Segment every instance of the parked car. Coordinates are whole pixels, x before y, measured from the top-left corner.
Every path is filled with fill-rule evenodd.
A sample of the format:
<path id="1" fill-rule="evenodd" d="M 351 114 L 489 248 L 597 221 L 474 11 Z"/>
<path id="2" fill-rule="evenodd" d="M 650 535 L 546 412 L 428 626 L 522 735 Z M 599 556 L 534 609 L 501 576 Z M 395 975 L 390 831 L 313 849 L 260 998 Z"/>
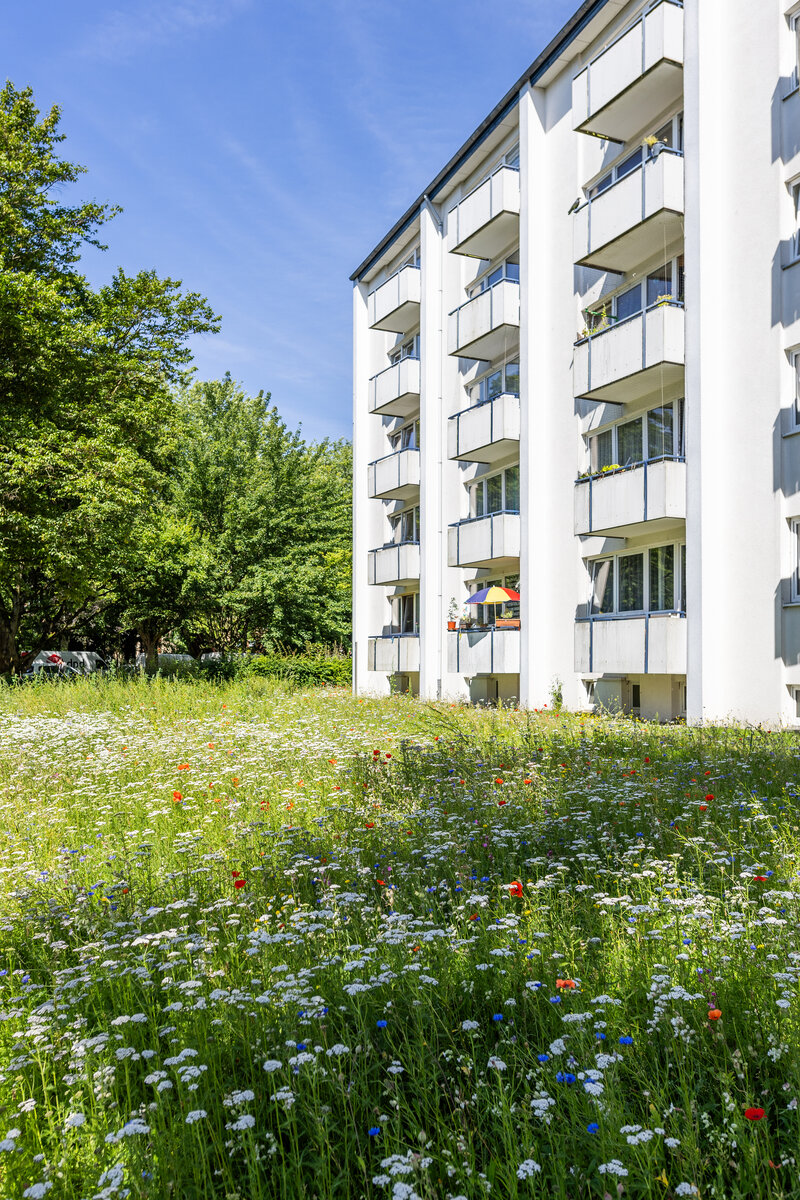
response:
<path id="1" fill-rule="evenodd" d="M 57 667 L 60 663 L 73 669 L 79 674 L 90 674 L 107 668 L 107 664 L 96 651 L 76 650 L 61 650 L 57 651 L 47 650 L 39 653 L 33 661 L 31 668 L 34 673 L 38 673 L 44 668 Z"/>
<path id="2" fill-rule="evenodd" d="M 33 668 L 25 672 L 22 676 L 23 681 L 37 681 L 50 680 L 65 681 L 74 680 L 82 677 L 85 673 L 62 661 L 60 662 L 48 662 L 35 664 Z"/>

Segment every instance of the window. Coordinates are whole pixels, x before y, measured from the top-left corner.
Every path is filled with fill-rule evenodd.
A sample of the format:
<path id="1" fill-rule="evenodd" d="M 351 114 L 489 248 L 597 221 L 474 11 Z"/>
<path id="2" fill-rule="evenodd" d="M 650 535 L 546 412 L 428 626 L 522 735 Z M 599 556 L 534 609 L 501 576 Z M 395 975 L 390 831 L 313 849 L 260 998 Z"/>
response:
<path id="1" fill-rule="evenodd" d="M 419 335 L 415 335 L 398 346 L 395 346 L 389 353 L 389 359 L 390 365 L 395 365 L 406 358 L 419 358 Z"/>
<path id="2" fill-rule="evenodd" d="M 470 486 L 470 517 L 476 518 L 502 511 L 518 512 L 520 492 L 519 475 L 519 466 L 512 466 L 504 471 L 477 481 Z"/>
<path id="3" fill-rule="evenodd" d="M 657 143 L 661 143 L 669 148 L 683 152 L 683 136 L 684 114 L 680 112 L 669 120 L 659 129 L 653 133 Z"/>
<path id="4" fill-rule="evenodd" d="M 473 612 L 479 625 L 493 625 L 496 616 L 518 620 L 520 616 L 520 601 L 509 601 L 497 606 L 491 604 L 468 606 L 467 612 Z M 507 588 L 519 592 L 519 575 L 515 574 L 478 582 L 472 585 L 472 593 L 487 588 L 495 586 Z"/>
<path id="5" fill-rule="evenodd" d="M 791 355 L 791 360 L 793 387 L 793 406 L 794 422 L 795 426 L 800 426 L 800 350 L 795 350 Z"/>
<path id="6" fill-rule="evenodd" d="M 419 593 L 412 593 L 392 598 L 392 632 L 403 634 L 419 634 Z"/>
<path id="7" fill-rule="evenodd" d="M 795 13 L 790 19 L 790 25 L 794 40 L 794 56 L 795 60 L 791 78 L 791 85 L 792 89 L 796 89 L 800 83 L 800 13 Z"/>
<path id="8" fill-rule="evenodd" d="M 398 513 L 394 513 L 389 517 L 392 530 L 392 543 L 399 544 L 408 542 L 417 543 L 420 539 L 420 510 L 419 505 Z"/>
<path id="9" fill-rule="evenodd" d="M 642 417 L 620 423 L 589 438 L 590 468 L 592 474 L 596 474 L 610 467 L 622 467 L 662 459 L 682 456 L 682 434 L 683 400 L 648 410 Z"/>
<path id="10" fill-rule="evenodd" d="M 420 424 L 419 420 L 415 420 L 392 433 L 389 438 L 393 452 L 409 449 L 420 449 Z"/>
<path id="11" fill-rule="evenodd" d="M 504 393 L 519 395 L 519 362 L 510 362 L 501 367 L 490 370 L 488 374 L 471 384 L 468 390 L 468 394 L 472 405 L 477 405 L 493 399 Z"/>
<path id="12" fill-rule="evenodd" d="M 504 280 L 509 280 L 519 282 L 520 274 L 518 256 L 512 256 L 484 275 L 469 288 L 468 293 L 469 297 L 473 298 Z"/>
<path id="13" fill-rule="evenodd" d="M 800 259 L 800 179 L 791 184 L 791 196 L 793 208 L 793 225 L 791 239 L 790 252 L 792 260 Z"/>
<path id="14" fill-rule="evenodd" d="M 800 519 L 793 519 L 790 525 L 792 536 L 792 563 L 791 586 L 791 597 L 792 601 L 796 602 L 800 601 Z"/>
<path id="15" fill-rule="evenodd" d="M 676 594 L 679 600 L 677 611 L 685 611 L 683 580 L 685 576 L 685 543 L 678 548 L 672 543 L 635 553 L 627 553 L 596 560 L 590 564 L 591 591 L 590 598 L 590 612 L 594 615 L 676 611 Z M 676 563 L 680 557 L 680 579 L 676 578 Z"/>
<path id="16" fill-rule="evenodd" d="M 588 189 L 588 196 L 590 200 L 601 194 L 616 182 L 624 178 L 641 166 L 644 160 L 644 146 L 639 146 L 617 163 Z M 683 113 L 681 112 L 670 119 L 652 135 L 657 143 L 682 153 L 683 147 Z"/>
<path id="17" fill-rule="evenodd" d="M 518 170 L 520 163 L 520 149 L 518 143 L 504 155 L 503 164 L 509 166 Z"/>
<path id="18" fill-rule="evenodd" d="M 606 299 L 600 308 L 585 311 L 586 331 L 592 333 L 600 332 L 609 326 L 639 314 L 642 310 L 667 301 L 683 303 L 684 293 L 684 259 L 682 254 L 649 274 L 644 280 L 628 286 Z"/>

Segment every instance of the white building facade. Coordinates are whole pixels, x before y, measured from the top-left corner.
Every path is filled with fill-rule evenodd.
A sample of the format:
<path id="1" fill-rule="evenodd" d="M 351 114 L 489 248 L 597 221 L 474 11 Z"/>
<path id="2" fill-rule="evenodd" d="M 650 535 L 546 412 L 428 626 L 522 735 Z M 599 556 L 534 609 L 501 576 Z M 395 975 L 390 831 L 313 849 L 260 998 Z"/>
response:
<path id="1" fill-rule="evenodd" d="M 522 706 L 610 707 L 663 719 L 800 724 L 800 0 L 588 0 L 354 273 L 354 688 L 364 694 L 408 690 L 427 698 L 517 701 Z M 470 594 L 493 583 L 519 591 L 520 602 L 496 608 L 467 604 Z"/>

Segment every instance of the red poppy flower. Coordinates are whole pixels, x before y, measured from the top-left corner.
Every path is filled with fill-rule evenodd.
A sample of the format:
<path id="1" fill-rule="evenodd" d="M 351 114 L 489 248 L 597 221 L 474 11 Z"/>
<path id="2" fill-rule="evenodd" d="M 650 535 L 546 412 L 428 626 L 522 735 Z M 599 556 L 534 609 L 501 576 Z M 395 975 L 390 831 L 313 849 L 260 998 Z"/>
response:
<path id="1" fill-rule="evenodd" d="M 571 979 L 556 979 L 556 987 L 560 989 L 566 988 L 570 989 L 574 989 L 576 985 L 575 981 Z"/>
<path id="2" fill-rule="evenodd" d="M 523 885 L 518 881 L 514 881 L 507 887 L 512 897 L 523 897 Z"/>
<path id="3" fill-rule="evenodd" d="M 498 801 L 498 806 L 502 806 L 506 804 L 508 802 L 504 799 L 502 799 Z"/>
<path id="4" fill-rule="evenodd" d="M 709 793 L 705 795 L 705 799 L 706 801 L 710 801 L 714 799 L 714 795 L 711 793 Z"/>
<path id="5" fill-rule="evenodd" d="M 502 778 L 496 778 L 495 783 L 499 785 L 502 785 L 504 781 L 503 780 Z"/>
<path id="6" fill-rule="evenodd" d="M 752 878 L 757 881 L 763 881 L 761 882 L 767 881 L 767 876 L 760 875 L 756 875 Z"/>
<path id="7" fill-rule="evenodd" d="M 177 768 L 179 770 L 186 770 L 190 769 L 190 764 L 186 763 L 184 764 L 179 764 Z"/>
<path id="8" fill-rule="evenodd" d="M 370 829 L 374 827 L 374 822 L 368 822 L 365 824 L 365 828 Z"/>
<path id="9" fill-rule="evenodd" d="M 721 1010 L 717 1008 L 712 1008 L 708 1013 L 708 1019 L 713 1021 L 717 1021 L 721 1018 L 722 1014 Z"/>
<path id="10" fill-rule="evenodd" d="M 236 889 L 245 888 L 245 880 L 240 878 L 236 878 L 234 882 L 234 886 Z"/>
<path id="11" fill-rule="evenodd" d="M 649 764 L 650 763 L 650 759 L 649 757 L 645 757 L 643 761 L 644 761 L 645 764 Z"/>
<path id="12" fill-rule="evenodd" d="M 747 1120 L 754 1121 L 763 1119 L 765 1115 L 765 1109 L 758 1107 L 752 1107 L 745 1110 L 744 1115 Z"/>
<path id="13" fill-rule="evenodd" d="M 702 811 L 707 811 L 707 807 L 709 807 L 705 804 L 701 804 L 700 806 L 699 804 L 699 811 L 704 812 Z"/>
<path id="14" fill-rule="evenodd" d="M 376 881 L 379 886 L 386 886 L 385 881 L 381 880 L 382 879 L 377 879 Z"/>
<path id="15" fill-rule="evenodd" d="M 237 879 L 241 877 L 241 873 L 238 871 L 233 870 L 235 871 L 231 871 L 231 874 L 234 879 Z"/>
<path id="16" fill-rule="evenodd" d="M 475 913 L 470 916 L 470 921 L 473 921 L 478 920 L 478 915 L 479 914 Z"/>
<path id="17" fill-rule="evenodd" d="M 173 792 L 173 801 L 176 803 L 182 801 L 183 797 L 182 792 L 175 790 Z"/>

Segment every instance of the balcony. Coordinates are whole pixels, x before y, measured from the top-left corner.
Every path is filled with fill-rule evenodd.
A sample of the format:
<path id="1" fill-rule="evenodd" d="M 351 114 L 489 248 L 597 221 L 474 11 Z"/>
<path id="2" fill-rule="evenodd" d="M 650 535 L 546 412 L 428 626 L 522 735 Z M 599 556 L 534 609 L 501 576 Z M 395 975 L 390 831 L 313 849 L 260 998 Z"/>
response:
<path id="1" fill-rule="evenodd" d="M 373 462 L 368 465 L 368 494 L 370 498 L 389 499 L 407 499 L 418 495 L 420 484 L 420 451 L 414 447 L 395 452 Z"/>
<path id="2" fill-rule="evenodd" d="M 391 634 L 368 639 L 368 670 L 387 674 L 410 673 L 418 672 L 420 668 L 420 659 L 419 636 L 407 634 Z"/>
<path id="3" fill-rule="evenodd" d="M 683 614 L 675 612 L 642 614 L 637 616 L 594 616 L 577 620 L 575 627 L 575 671 L 584 676 L 608 674 L 625 675 L 660 674 L 686 675 L 686 621 Z"/>
<path id="4" fill-rule="evenodd" d="M 448 458 L 461 461 L 474 461 L 490 464 L 518 452 L 520 433 L 520 400 L 518 395 L 504 393 L 490 400 L 463 410 L 450 417 L 448 423 Z"/>
<path id="5" fill-rule="evenodd" d="M 447 632 L 447 668 L 449 672 L 466 676 L 505 674 L 520 674 L 520 632 L 515 629 L 488 629 L 451 632 Z"/>
<path id="6" fill-rule="evenodd" d="M 591 335 L 575 344 L 573 363 L 573 396 L 618 403 L 629 403 L 680 382 L 684 372 L 684 310 L 682 304 L 667 302 L 652 307 L 645 311 Z"/>
<path id="7" fill-rule="evenodd" d="M 369 382 L 369 411 L 377 415 L 398 416 L 406 417 L 412 415 L 419 409 L 420 399 L 420 359 L 412 357 L 406 357 L 372 377 Z"/>
<path id="8" fill-rule="evenodd" d="M 405 334 L 419 324 L 420 304 L 420 269 L 409 264 L 398 271 L 368 295 L 368 324 L 374 329 Z"/>
<path id="9" fill-rule="evenodd" d="M 648 522 L 648 532 L 659 527 L 653 523 L 672 524 L 686 519 L 686 468 L 684 459 L 664 458 L 576 481 L 574 496 L 574 529 L 577 536 L 600 534 L 622 537 L 632 536 L 643 523 Z"/>
<path id="10" fill-rule="evenodd" d="M 497 565 L 503 560 L 518 560 L 520 553 L 520 517 L 518 512 L 502 511 L 487 516 L 472 518 L 455 523 L 448 527 L 448 565 L 452 567 L 487 566 Z"/>
<path id="11" fill-rule="evenodd" d="M 420 580 L 420 547 L 418 542 L 403 542 L 390 544 L 368 552 L 368 584 L 379 586 L 392 586 L 407 585 Z"/>
<path id="12" fill-rule="evenodd" d="M 626 143 L 636 134 L 652 125 L 665 111 L 679 101 L 683 88 L 683 8 L 680 0 L 662 0 L 600 54 L 573 80 L 572 99 L 573 129 Z"/>
<path id="13" fill-rule="evenodd" d="M 493 259 L 513 241 L 518 239 L 519 230 L 520 194 L 519 169 L 503 165 L 468 195 L 448 214 L 449 248 L 451 252 L 483 259 Z"/>
<path id="14" fill-rule="evenodd" d="M 462 357 L 488 361 L 500 356 L 512 345 L 517 345 L 519 338 L 519 282 L 503 279 L 448 314 L 448 353 Z"/>
<path id="15" fill-rule="evenodd" d="M 683 238 L 684 190 L 684 166 L 682 153 L 666 148 L 655 156 L 651 155 L 639 166 L 617 181 L 576 211 L 574 229 L 574 258 L 577 265 L 620 273 L 632 270 L 657 251 L 661 251 Z"/>

